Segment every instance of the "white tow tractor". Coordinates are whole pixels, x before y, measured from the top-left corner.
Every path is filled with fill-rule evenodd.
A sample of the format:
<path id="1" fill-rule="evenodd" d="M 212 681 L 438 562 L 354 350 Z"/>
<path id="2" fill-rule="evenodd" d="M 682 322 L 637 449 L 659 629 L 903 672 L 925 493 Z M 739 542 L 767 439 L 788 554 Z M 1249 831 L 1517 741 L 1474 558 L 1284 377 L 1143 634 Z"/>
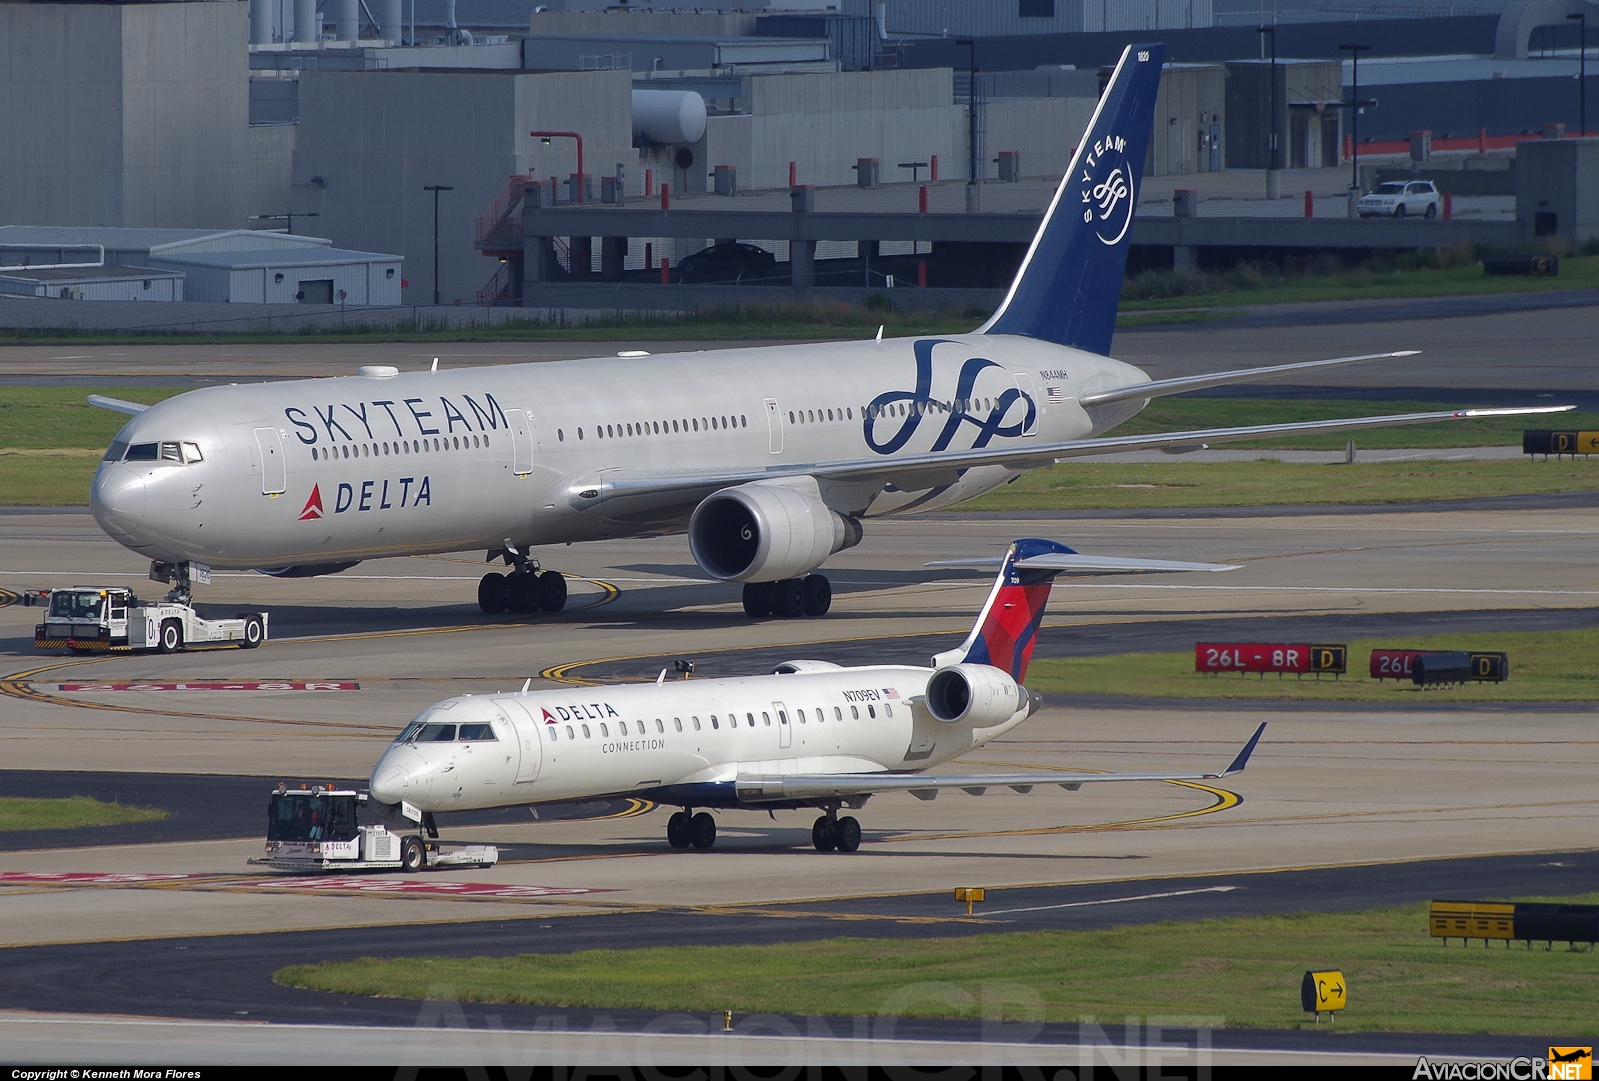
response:
<path id="1" fill-rule="evenodd" d="M 411 873 L 430 867 L 492 867 L 498 860 L 498 847 L 491 845 L 440 846 L 429 818 L 402 805 L 402 814 L 413 821 L 418 832 L 392 831 L 387 823 L 362 823 L 363 811 L 373 818 L 383 814 L 382 805 L 370 800 L 367 793 L 319 786 L 294 790 L 281 783 L 269 799 L 266 857 L 248 862 L 288 871 L 404 870 Z"/>
<path id="2" fill-rule="evenodd" d="M 75 587 L 24 593 L 23 604 L 47 606 L 44 622 L 35 626 L 35 648 L 48 650 L 65 649 L 77 653 L 115 650 L 177 652 L 190 645 L 233 643 L 245 649 L 257 648 L 268 636 L 268 615 L 264 612 L 241 612 L 232 618 L 204 619 L 190 605 L 170 598 L 155 602 L 140 601 L 128 588 Z"/>

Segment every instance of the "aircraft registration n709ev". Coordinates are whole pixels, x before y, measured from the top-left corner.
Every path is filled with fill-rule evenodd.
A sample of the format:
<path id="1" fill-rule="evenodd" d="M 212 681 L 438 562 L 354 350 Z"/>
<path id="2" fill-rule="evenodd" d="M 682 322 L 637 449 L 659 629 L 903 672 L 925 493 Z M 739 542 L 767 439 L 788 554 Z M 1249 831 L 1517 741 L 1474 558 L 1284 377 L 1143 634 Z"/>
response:
<path id="1" fill-rule="evenodd" d="M 1219 779 L 1243 770 L 1265 727 L 1263 723 L 1227 767 L 1210 772 L 1135 774 L 1068 772 L 929 774 L 922 772 L 1006 734 L 1033 714 L 1041 703 L 1023 684 L 1054 577 L 1100 562 L 1049 540 L 1015 540 L 1002 560 L 959 560 L 958 565 L 1001 563 L 998 576 L 971 632 L 961 646 L 933 657 L 933 666 L 877 665 L 846 667 L 813 659 L 785 662 L 768 675 L 665 682 L 605 687 L 458 696 L 433 705 L 407 724 L 372 769 L 369 797 L 393 817 L 408 819 L 437 837 L 433 813 L 629 795 L 680 808 L 668 820 L 667 837 L 673 848 L 711 848 L 717 822 L 704 808 L 769 810 L 815 808 L 824 812 L 813 824 L 812 841 L 817 850 L 854 852 L 862 841 L 859 822 L 837 811 L 860 808 L 876 792 L 907 791 L 925 800 L 954 787 L 975 795 L 1003 786 L 1025 794 L 1038 785 L 1076 790 L 1086 783 Z M 1129 559 L 1117 560 L 1122 569 L 1228 571 L 1235 566 Z M 414 834 L 403 843 L 402 860 L 413 871 L 426 861 L 426 841 Z"/>
<path id="2" fill-rule="evenodd" d="M 92 513 L 110 537 L 152 560 L 152 577 L 172 582 L 177 601 L 214 566 L 298 577 L 336 572 L 370 558 L 484 549 L 511 569 L 483 576 L 477 597 L 484 612 L 561 610 L 566 580 L 532 558 L 535 546 L 686 532 L 693 558 L 711 577 L 742 586 L 750 616 L 825 614 L 832 590 L 818 569 L 831 555 L 860 541 L 863 519 L 950 507 L 1062 459 L 1133 449 L 1178 449 L 1231 440 L 1555 409 L 1463 410 L 1099 438 L 1159 396 L 1310 369 L 1406 355 L 1386 353 L 1157 380 L 1109 355 L 1164 48 L 1151 45 L 1126 49 L 1005 299 L 991 319 L 970 334 L 408 372 L 376 365 L 358 376 L 204 388 L 146 407 L 96 396 L 90 402 L 136 414 L 112 442 L 91 486 Z"/>

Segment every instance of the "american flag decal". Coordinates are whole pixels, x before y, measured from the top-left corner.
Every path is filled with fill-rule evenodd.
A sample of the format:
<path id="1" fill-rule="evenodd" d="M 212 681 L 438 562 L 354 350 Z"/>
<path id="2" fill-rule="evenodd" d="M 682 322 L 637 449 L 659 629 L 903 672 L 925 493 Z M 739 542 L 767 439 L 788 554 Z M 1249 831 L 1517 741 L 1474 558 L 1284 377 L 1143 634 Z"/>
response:
<path id="1" fill-rule="evenodd" d="M 1062 388 L 1055 386 L 1046 386 L 1047 400 L 1047 404 L 1064 404 L 1064 394 Z"/>
<path id="2" fill-rule="evenodd" d="M 893 688 L 883 688 L 884 698 L 892 700 L 899 700 L 900 696 L 899 692 Z"/>

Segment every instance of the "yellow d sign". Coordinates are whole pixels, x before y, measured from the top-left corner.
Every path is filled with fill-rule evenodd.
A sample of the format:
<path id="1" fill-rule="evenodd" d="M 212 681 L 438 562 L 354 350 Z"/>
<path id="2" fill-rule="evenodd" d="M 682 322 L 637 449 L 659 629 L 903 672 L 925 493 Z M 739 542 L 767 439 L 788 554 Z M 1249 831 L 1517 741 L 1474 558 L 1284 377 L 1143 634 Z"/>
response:
<path id="1" fill-rule="evenodd" d="M 1345 1008 L 1347 1000 L 1347 984 L 1341 971 L 1331 970 L 1327 971 L 1307 971 L 1302 982 L 1301 994 L 1303 1011 L 1315 1013 L 1339 1011 Z"/>

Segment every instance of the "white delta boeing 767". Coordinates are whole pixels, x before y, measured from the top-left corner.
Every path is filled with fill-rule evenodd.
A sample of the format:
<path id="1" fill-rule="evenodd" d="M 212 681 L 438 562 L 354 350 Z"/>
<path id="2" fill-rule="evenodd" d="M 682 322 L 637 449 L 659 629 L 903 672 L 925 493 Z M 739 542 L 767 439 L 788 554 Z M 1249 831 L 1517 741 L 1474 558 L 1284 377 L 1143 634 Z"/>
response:
<path id="1" fill-rule="evenodd" d="M 285 577 L 333 573 L 373 558 L 482 549 L 509 568 L 482 577 L 477 600 L 487 613 L 560 611 L 566 600 L 565 579 L 533 558 L 535 546 L 686 532 L 692 557 L 712 578 L 741 584 L 750 616 L 823 615 L 831 604 L 830 584 L 817 570 L 833 554 L 857 543 L 872 517 L 941 509 L 990 491 L 1032 468 L 1075 457 L 1144 448 L 1186 449 L 1228 440 L 1547 410 L 1461 410 L 1100 438 L 1156 397 L 1290 372 L 1409 354 L 1384 353 L 1159 380 L 1109 355 L 1164 49 L 1151 44 L 1126 49 L 1006 297 L 990 320 L 970 334 L 407 372 L 376 365 L 358 376 L 205 388 L 147 407 L 94 396 L 90 402 L 135 414 L 111 444 L 91 484 L 92 513 L 109 536 L 152 561 L 152 577 L 173 583 L 173 599 L 185 601 L 211 568 L 255 569 Z"/>
<path id="2" fill-rule="evenodd" d="M 925 800 L 954 787 L 978 796 L 992 786 L 1026 793 L 1043 784 L 1075 791 L 1087 782 L 1215 780 L 1243 771 L 1266 726 L 1262 723 L 1227 767 L 1209 772 L 1128 774 L 1081 772 L 930 774 L 922 772 L 1004 735 L 1031 716 L 1042 703 L 1023 683 L 1055 575 L 1104 563 L 1047 539 L 1015 540 L 1003 559 L 950 560 L 942 565 L 1000 565 L 1000 572 L 970 634 L 958 648 L 934 656 L 932 667 L 873 665 L 845 667 L 815 659 L 786 662 L 765 676 L 668 681 L 645 684 L 459 696 L 438 702 L 407 724 L 371 770 L 369 798 L 436 838 L 434 813 L 624 796 L 680 807 L 667 821 L 671 847 L 709 849 L 716 840 L 716 819 L 704 809 L 821 809 L 811 832 L 816 850 L 853 852 L 861 845 L 861 824 L 838 810 L 859 808 L 878 792 L 907 791 Z M 1119 569 L 1228 571 L 1229 565 L 1124 559 Z M 427 861 L 428 841 L 413 833 L 401 845 L 402 865 L 416 871 Z"/>

